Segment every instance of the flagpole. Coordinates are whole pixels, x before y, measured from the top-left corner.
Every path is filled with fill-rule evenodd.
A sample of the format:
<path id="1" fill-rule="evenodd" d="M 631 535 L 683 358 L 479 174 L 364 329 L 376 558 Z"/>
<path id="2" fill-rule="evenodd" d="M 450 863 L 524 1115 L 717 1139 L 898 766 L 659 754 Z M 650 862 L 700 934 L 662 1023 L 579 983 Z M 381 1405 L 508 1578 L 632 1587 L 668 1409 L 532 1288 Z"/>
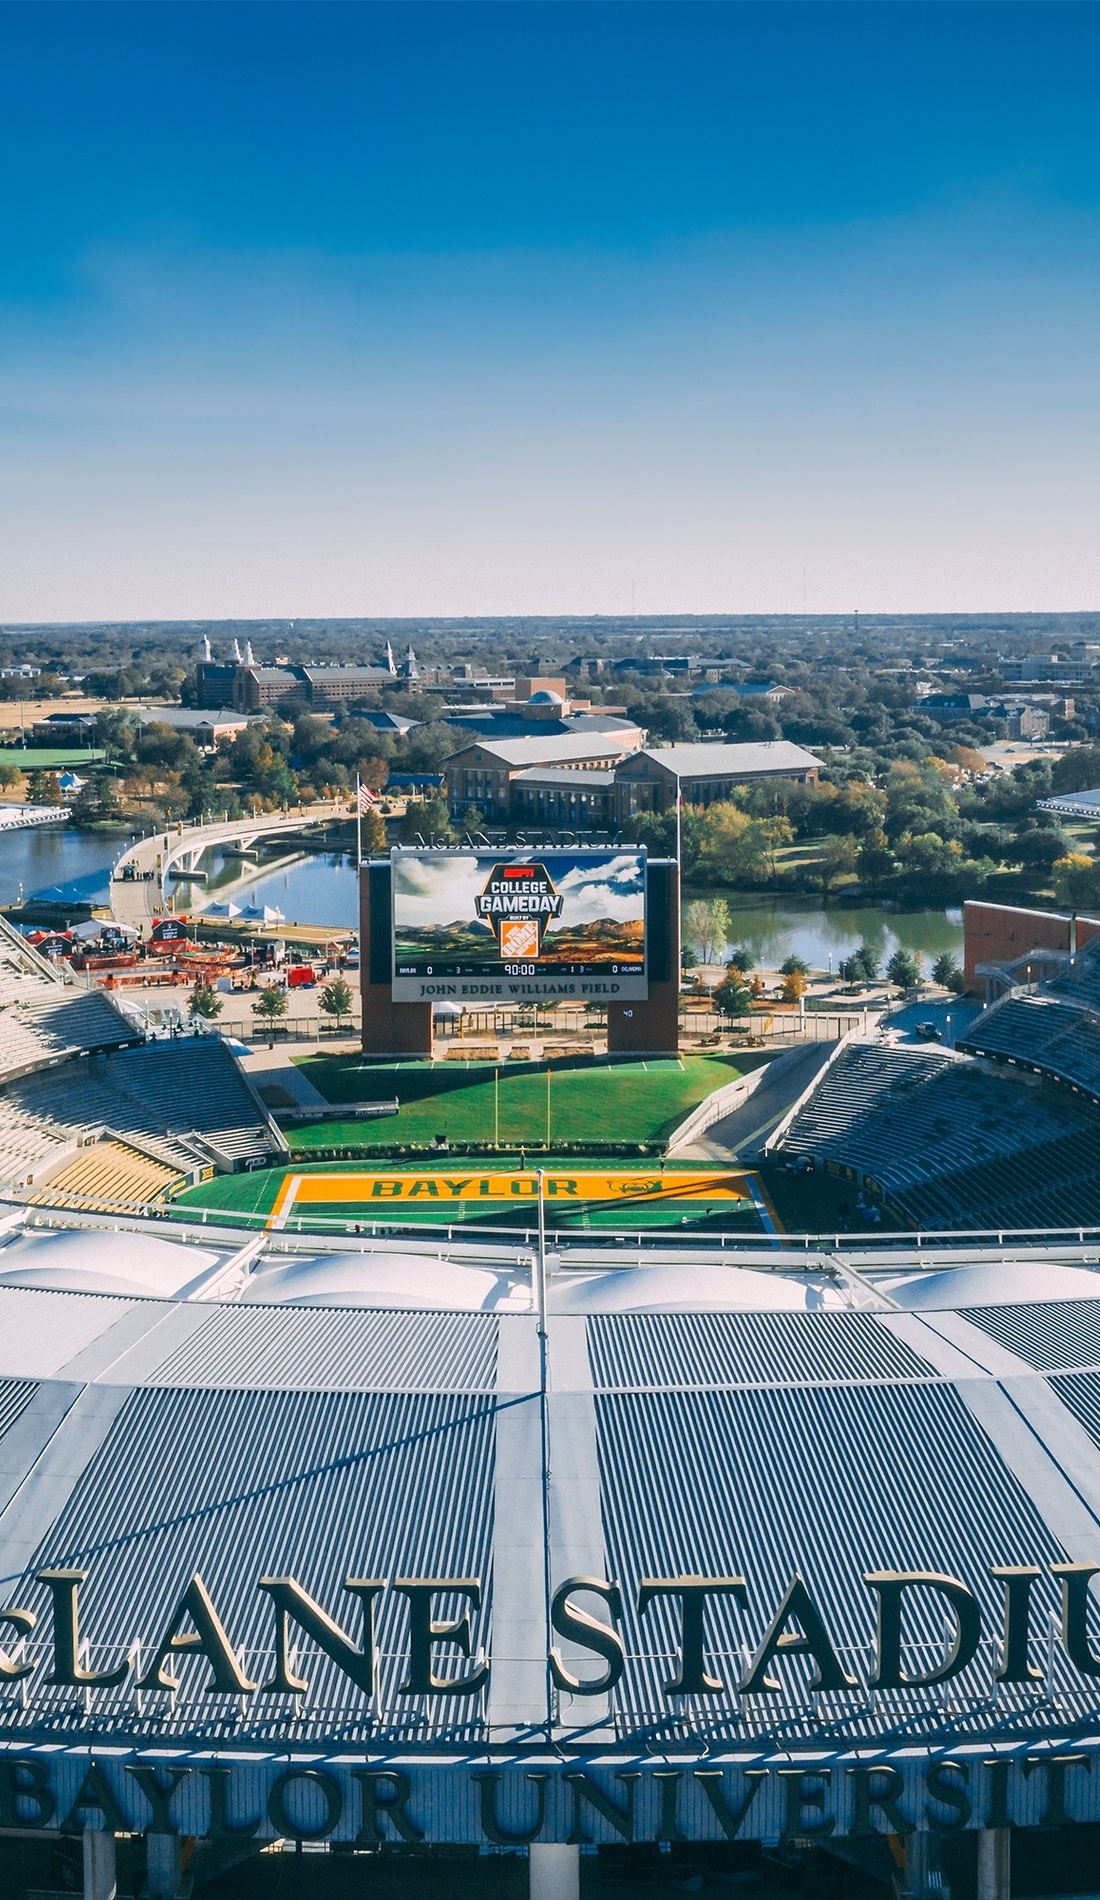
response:
<path id="1" fill-rule="evenodd" d="M 360 776 L 357 770 L 356 779 L 356 825 L 357 845 L 356 868 L 357 876 L 362 859 L 361 824 L 361 797 Z"/>

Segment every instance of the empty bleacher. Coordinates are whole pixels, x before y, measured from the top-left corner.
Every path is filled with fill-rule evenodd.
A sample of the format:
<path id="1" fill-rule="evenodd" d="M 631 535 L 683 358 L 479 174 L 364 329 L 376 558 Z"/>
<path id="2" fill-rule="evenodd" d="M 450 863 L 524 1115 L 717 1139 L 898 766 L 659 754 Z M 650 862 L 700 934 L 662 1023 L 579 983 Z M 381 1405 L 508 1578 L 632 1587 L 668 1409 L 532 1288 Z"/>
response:
<path id="1" fill-rule="evenodd" d="M 842 1051 L 784 1135 L 778 1151 L 851 1170 L 862 1189 L 870 1185 L 902 1217 L 924 1228 L 1022 1228 L 1100 1225 L 1100 1116 L 1067 1091 L 991 1072 L 982 1065 L 941 1054 L 861 1042 Z"/>
<path id="2" fill-rule="evenodd" d="M 143 1208 L 164 1200 L 171 1189 L 181 1184 L 182 1178 L 179 1170 L 116 1138 L 107 1138 L 85 1147 L 52 1174 L 46 1187 L 26 1196 L 31 1203 L 93 1211 L 111 1211 L 121 1205 Z"/>
<path id="3" fill-rule="evenodd" d="M 69 984 L 4 920 L 0 918 L 0 1082 L 87 1052 L 120 1048 L 140 1041 L 140 1033 L 127 1023 L 103 992 L 83 990 Z"/>
<path id="4" fill-rule="evenodd" d="M 0 1009 L 13 1002 L 25 1001 L 31 996 L 63 987 L 63 975 L 35 951 L 6 920 L 0 917 Z"/>
<path id="5" fill-rule="evenodd" d="M 1100 1017 L 1087 1006 L 1066 997 L 1052 987 L 1033 992 L 1010 993 L 974 1022 L 959 1045 L 970 1052 L 1026 1065 L 1082 1089 L 1100 1102 Z"/>
<path id="6" fill-rule="evenodd" d="M 74 1132 L 23 1110 L 8 1097 L 0 1093 L 0 1189 L 25 1186 L 58 1160 L 74 1142 Z"/>
<path id="7" fill-rule="evenodd" d="M 27 1076 L 9 1086 L 6 1097 L 22 1111 L 56 1127 L 84 1132 L 103 1129 L 119 1137 L 133 1136 L 178 1173 L 213 1164 L 224 1171 L 279 1158 L 286 1146 L 251 1094 L 234 1059 L 217 1036 L 169 1042 L 157 1042 L 66 1065 L 63 1069 Z"/>

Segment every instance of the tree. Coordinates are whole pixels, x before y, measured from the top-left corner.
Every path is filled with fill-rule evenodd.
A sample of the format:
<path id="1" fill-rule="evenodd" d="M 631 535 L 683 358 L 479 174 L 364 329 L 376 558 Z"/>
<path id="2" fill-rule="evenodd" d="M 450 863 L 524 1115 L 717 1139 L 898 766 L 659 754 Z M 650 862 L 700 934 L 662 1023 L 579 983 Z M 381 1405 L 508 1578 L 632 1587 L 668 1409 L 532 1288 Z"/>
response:
<path id="1" fill-rule="evenodd" d="M 893 875 L 897 868 L 896 859 L 889 847 L 885 832 L 880 827 L 867 834 L 862 844 L 857 862 L 857 869 L 859 876 L 874 885 L 883 883 Z"/>
<path id="2" fill-rule="evenodd" d="M 962 845 L 955 839 L 945 839 L 932 830 L 919 833 L 908 834 L 900 840 L 897 849 L 899 860 L 904 870 L 927 876 L 942 876 L 959 870 L 963 856 Z"/>
<path id="3" fill-rule="evenodd" d="M 199 979 L 192 990 L 188 1003 L 188 1012 L 194 1024 L 197 1020 L 214 1021 L 221 1013 L 225 1004 L 212 985 Z"/>
<path id="4" fill-rule="evenodd" d="M 732 948 L 727 955 L 725 965 L 727 971 L 734 971 L 745 977 L 756 967 L 756 957 L 747 945 L 742 944 Z"/>
<path id="5" fill-rule="evenodd" d="M 887 964 L 886 973 L 889 980 L 903 990 L 915 989 L 921 981 L 922 975 L 920 957 L 899 946 L 892 955 Z"/>
<path id="6" fill-rule="evenodd" d="M 1056 861 L 1071 852 L 1072 848 L 1069 838 L 1060 829 L 1034 826 L 1023 831 L 1018 835 L 1015 845 L 1008 848 L 1003 855 L 1010 858 L 1014 857 L 1025 868 L 1048 874 Z"/>
<path id="7" fill-rule="evenodd" d="M 278 985 L 270 984 L 263 988 L 253 1006 L 253 1013 L 271 1025 L 278 1019 L 286 1015 L 289 1008 L 289 999 L 285 990 Z"/>
<path id="8" fill-rule="evenodd" d="M 441 798 L 437 797 L 425 802 L 414 800 L 409 802 L 400 826 L 399 839 L 401 843 L 414 844 L 420 839 L 445 843 L 455 843 L 457 835 L 452 825 L 446 802 Z"/>
<path id="9" fill-rule="evenodd" d="M 854 984 L 862 982 L 871 984 L 877 980 L 879 971 L 879 960 L 869 943 L 863 942 L 857 950 L 839 964 L 839 974 L 843 982 Z"/>
<path id="10" fill-rule="evenodd" d="M 338 978 L 323 988 L 319 997 L 320 1008 L 327 1015 L 334 1018 L 339 1026 L 341 1019 L 351 1013 L 353 998 L 351 988 L 344 979 Z"/>
<path id="11" fill-rule="evenodd" d="M 790 954 L 779 967 L 779 974 L 786 977 L 795 974 L 805 977 L 809 974 L 809 966 L 803 959 L 796 954 Z"/>
<path id="12" fill-rule="evenodd" d="M 12 763 L 0 762 L 0 789 L 10 789 L 20 784 L 23 775 L 20 767 Z"/>
<path id="13" fill-rule="evenodd" d="M 728 939 L 730 930 L 730 914 L 725 899 L 696 899 L 687 905 L 683 915 L 684 933 L 702 963 L 711 964 L 719 961 Z"/>
<path id="14" fill-rule="evenodd" d="M 945 951 L 938 956 L 932 967 L 932 981 L 960 995 L 963 991 L 965 980 L 961 970 L 951 953 Z"/>
<path id="15" fill-rule="evenodd" d="M 45 805 L 61 805 L 61 794 L 56 773 L 38 769 L 31 773 L 28 790 L 29 799 L 32 804 Z"/>
<path id="16" fill-rule="evenodd" d="M 1057 902 L 1071 908 L 1090 907 L 1100 903 L 1100 864 L 1093 858 L 1077 851 L 1056 860 L 1052 867 L 1052 885 Z"/>
<path id="17" fill-rule="evenodd" d="M 850 875 L 855 872 L 860 855 L 860 842 L 853 834 L 827 837 L 818 857 L 818 867 L 823 891 L 827 893 L 835 880 L 839 877 Z"/>
<path id="18" fill-rule="evenodd" d="M 720 1014 L 731 1018 L 745 1016 L 750 1013 L 753 1000 L 752 991 L 736 971 L 732 971 L 714 992 L 713 1001 Z"/>
<path id="19" fill-rule="evenodd" d="M 364 856 L 377 856 L 385 853 L 389 849 L 385 822 L 380 813 L 374 808 L 369 808 L 361 817 L 361 840 Z"/>
<path id="20" fill-rule="evenodd" d="M 780 998 L 784 1003 L 799 1003 L 805 994 L 807 987 L 806 976 L 798 970 L 793 970 L 785 976 L 780 991 Z"/>
<path id="21" fill-rule="evenodd" d="M 1053 764 L 1051 778 L 1052 791 L 1056 794 L 1088 790 L 1100 785 L 1100 747 L 1094 743 L 1070 748 Z"/>

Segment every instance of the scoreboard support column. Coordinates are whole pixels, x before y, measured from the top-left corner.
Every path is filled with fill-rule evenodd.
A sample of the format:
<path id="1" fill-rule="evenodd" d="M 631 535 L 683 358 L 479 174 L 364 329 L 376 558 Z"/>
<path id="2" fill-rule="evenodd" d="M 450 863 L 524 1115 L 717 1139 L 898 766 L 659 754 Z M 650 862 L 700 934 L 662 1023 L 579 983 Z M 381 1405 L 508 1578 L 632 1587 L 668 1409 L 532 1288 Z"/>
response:
<path id="1" fill-rule="evenodd" d="M 362 1047 L 364 1055 L 419 1057 L 432 1057 L 432 1003 L 396 1003 L 392 996 L 391 869 L 389 858 L 360 864 L 359 875 L 360 905 L 360 980 L 362 1004 Z"/>
<path id="2" fill-rule="evenodd" d="M 679 1052 L 679 1006 L 681 958 L 679 868 L 675 860 L 647 860 L 647 925 L 648 1001 L 608 1005 L 608 1052 L 627 1053 L 642 1056 L 676 1056 Z"/>

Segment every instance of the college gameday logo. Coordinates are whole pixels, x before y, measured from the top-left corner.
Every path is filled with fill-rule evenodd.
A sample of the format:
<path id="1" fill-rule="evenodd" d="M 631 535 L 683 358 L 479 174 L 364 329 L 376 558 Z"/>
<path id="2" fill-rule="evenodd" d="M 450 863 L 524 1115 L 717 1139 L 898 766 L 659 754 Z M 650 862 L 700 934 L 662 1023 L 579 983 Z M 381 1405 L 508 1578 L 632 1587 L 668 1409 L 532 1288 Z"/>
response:
<path id="1" fill-rule="evenodd" d="M 564 899 L 557 891 L 545 866 L 540 863 L 531 864 L 497 863 L 493 868 L 483 891 L 475 900 L 476 914 L 493 929 L 502 960 L 506 962 L 536 959 L 541 955 L 543 939 L 548 924 L 562 913 Z"/>

